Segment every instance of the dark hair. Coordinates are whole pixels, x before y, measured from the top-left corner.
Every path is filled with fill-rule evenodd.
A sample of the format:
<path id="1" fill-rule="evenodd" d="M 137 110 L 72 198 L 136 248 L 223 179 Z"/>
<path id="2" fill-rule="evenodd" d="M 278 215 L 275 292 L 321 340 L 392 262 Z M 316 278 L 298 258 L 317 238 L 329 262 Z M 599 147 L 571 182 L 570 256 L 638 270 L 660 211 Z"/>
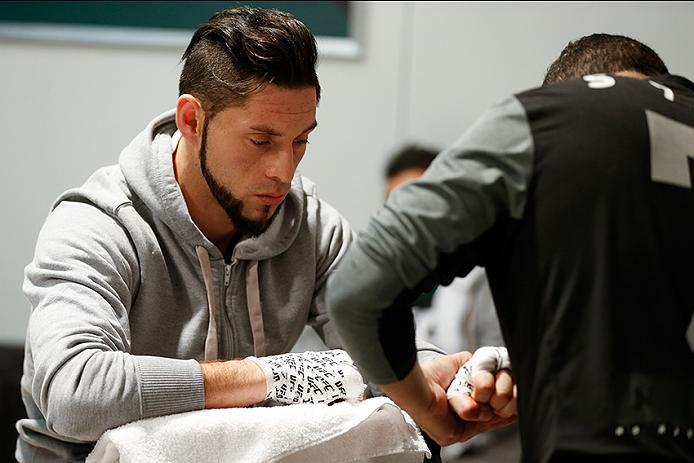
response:
<path id="1" fill-rule="evenodd" d="M 416 167 L 420 167 L 424 169 L 428 168 L 438 154 L 437 150 L 417 145 L 405 145 L 393 154 L 386 166 L 385 171 L 385 177 L 389 178 L 405 170 Z"/>
<path id="2" fill-rule="evenodd" d="M 547 85 L 561 81 L 580 77 L 586 75 L 600 73 L 613 74 L 622 71 L 636 71 L 648 76 L 668 73 L 668 69 L 655 51 L 644 44 L 628 37 L 619 35 L 601 34 L 592 34 L 571 42 L 563 49 L 559 57 L 549 67 L 542 85 Z"/>
<path id="3" fill-rule="evenodd" d="M 218 12 L 197 29 L 182 57 L 184 63 L 179 82 L 179 95 L 190 94 L 201 100 L 204 109 L 210 119 L 218 112 L 232 105 L 242 105 L 252 93 L 264 85 L 271 83 L 282 87 L 295 88 L 314 86 L 316 90 L 316 98 L 320 99 L 320 87 L 315 68 L 318 56 L 315 38 L 308 28 L 292 14 L 272 9 L 263 9 L 247 7 L 239 7 Z"/>

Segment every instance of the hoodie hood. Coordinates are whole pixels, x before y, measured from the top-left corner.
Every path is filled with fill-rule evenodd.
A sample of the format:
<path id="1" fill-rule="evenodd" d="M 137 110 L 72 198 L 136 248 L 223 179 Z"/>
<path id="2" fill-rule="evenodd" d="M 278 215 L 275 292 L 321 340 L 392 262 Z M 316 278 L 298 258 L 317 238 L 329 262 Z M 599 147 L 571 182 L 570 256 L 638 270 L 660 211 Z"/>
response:
<path id="1" fill-rule="evenodd" d="M 119 163 L 127 184 L 137 197 L 176 234 L 179 239 L 194 247 L 204 247 L 213 259 L 223 258 L 220 250 L 204 236 L 191 217 L 180 188 L 175 178 L 173 167 L 174 134 L 178 131 L 175 122 L 175 111 L 171 110 L 154 119 L 121 153 Z M 278 208 L 277 215 L 268 229 L 257 237 L 244 239 L 237 244 L 233 252 L 232 259 L 251 260 L 259 261 L 281 254 L 287 250 L 295 240 L 301 225 L 298 219 L 303 216 L 306 205 L 306 195 L 314 195 L 315 186 L 308 180 L 295 173 L 290 191 L 282 205 Z"/>

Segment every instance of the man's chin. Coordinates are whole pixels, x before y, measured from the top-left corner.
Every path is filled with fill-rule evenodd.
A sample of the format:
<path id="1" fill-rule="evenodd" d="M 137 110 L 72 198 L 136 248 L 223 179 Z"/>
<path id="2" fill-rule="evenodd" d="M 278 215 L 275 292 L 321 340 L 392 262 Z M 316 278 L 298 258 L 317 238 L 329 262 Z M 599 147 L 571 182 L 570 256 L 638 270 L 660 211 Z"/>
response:
<path id="1" fill-rule="evenodd" d="M 243 214 L 243 218 L 248 221 L 251 222 L 261 223 L 268 222 L 272 219 L 276 212 L 277 212 L 278 206 L 260 206 L 253 211 L 252 214 Z"/>
<path id="2" fill-rule="evenodd" d="M 273 221 L 279 208 L 278 206 L 272 207 L 264 206 L 263 210 L 257 210 L 254 214 L 250 216 L 243 214 L 242 217 L 244 224 L 237 224 L 248 236 L 257 236 L 265 232 L 269 228 Z"/>

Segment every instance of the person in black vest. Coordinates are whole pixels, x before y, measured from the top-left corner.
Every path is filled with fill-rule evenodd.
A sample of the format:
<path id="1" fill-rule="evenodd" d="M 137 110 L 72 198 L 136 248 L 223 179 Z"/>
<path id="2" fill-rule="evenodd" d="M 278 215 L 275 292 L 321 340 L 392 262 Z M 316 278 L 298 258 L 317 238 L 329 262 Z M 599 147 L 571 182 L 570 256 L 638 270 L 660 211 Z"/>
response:
<path id="1" fill-rule="evenodd" d="M 694 83 L 670 73 L 658 55 L 646 45 L 625 36 L 594 34 L 570 43 L 549 69 L 543 87 L 516 94 L 491 108 L 452 146 L 441 153 L 422 177 L 394 191 L 385 206 L 372 219 L 328 283 L 328 307 L 345 346 L 370 381 L 375 381 L 441 445 L 460 440 L 462 427 L 453 425 L 464 408 L 457 400 L 446 401 L 445 391 L 453 377 L 436 377 L 416 362 L 410 305 L 420 290 L 465 274 L 477 264 L 486 268 L 518 390 L 518 412 L 524 461 L 694 461 L 694 358 L 691 335 L 694 306 L 694 196 L 691 177 L 694 152 Z M 493 398 L 488 404 L 503 414 L 506 401 Z"/>

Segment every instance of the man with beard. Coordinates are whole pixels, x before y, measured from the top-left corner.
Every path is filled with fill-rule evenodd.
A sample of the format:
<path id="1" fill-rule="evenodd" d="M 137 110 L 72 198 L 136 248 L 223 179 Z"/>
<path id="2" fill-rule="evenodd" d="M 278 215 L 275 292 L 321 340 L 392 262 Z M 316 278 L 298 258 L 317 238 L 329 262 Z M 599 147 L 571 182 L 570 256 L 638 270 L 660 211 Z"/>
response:
<path id="1" fill-rule="evenodd" d="M 248 406 L 268 399 L 302 402 L 309 397 L 272 397 L 271 365 L 261 359 L 288 352 L 308 322 L 319 331 L 330 348 L 338 344 L 327 326 L 322 294 L 324 281 L 353 237 L 348 224 L 333 208 L 317 199 L 310 181 L 294 175 L 316 123 L 315 114 L 320 88 L 315 71 L 316 51 L 314 38 L 301 22 L 283 12 L 239 8 L 219 13 L 196 31 L 185 53 L 176 108 L 153 120 L 121 153 L 118 165 L 99 169 L 82 187 L 66 191 L 56 202 L 39 236 L 35 257 L 26 270 L 24 290 L 32 305 L 22 390 L 29 418 L 19 421 L 18 461 L 83 461 L 103 431 L 137 419 L 212 407 Z M 349 363 L 341 352 L 335 364 Z"/>
<path id="2" fill-rule="evenodd" d="M 295 173 L 314 127 L 320 88 L 315 69 L 317 58 L 315 39 L 304 24 L 288 13 L 240 7 L 218 13 L 196 31 L 185 53 L 176 108 L 156 118 L 122 151 L 118 165 L 100 169 L 81 187 L 69 190 L 58 198 L 41 231 L 33 260 L 26 268 L 23 291 L 32 304 L 21 390 L 29 418 L 20 420 L 16 455 L 18 462 L 82 461 L 105 430 L 139 419 L 214 407 L 242 407 L 270 400 L 282 403 L 328 403 L 341 399 L 360 400 L 364 389 L 362 378 L 347 355 L 338 349 L 338 340 L 327 319 L 323 296 L 325 282 L 354 237 L 348 223 L 331 207 L 317 198 L 313 184 Z M 297 354 L 288 353 L 307 324 L 317 331 L 331 351 Z M 466 355 L 459 355 L 428 362 L 455 371 Z"/>

